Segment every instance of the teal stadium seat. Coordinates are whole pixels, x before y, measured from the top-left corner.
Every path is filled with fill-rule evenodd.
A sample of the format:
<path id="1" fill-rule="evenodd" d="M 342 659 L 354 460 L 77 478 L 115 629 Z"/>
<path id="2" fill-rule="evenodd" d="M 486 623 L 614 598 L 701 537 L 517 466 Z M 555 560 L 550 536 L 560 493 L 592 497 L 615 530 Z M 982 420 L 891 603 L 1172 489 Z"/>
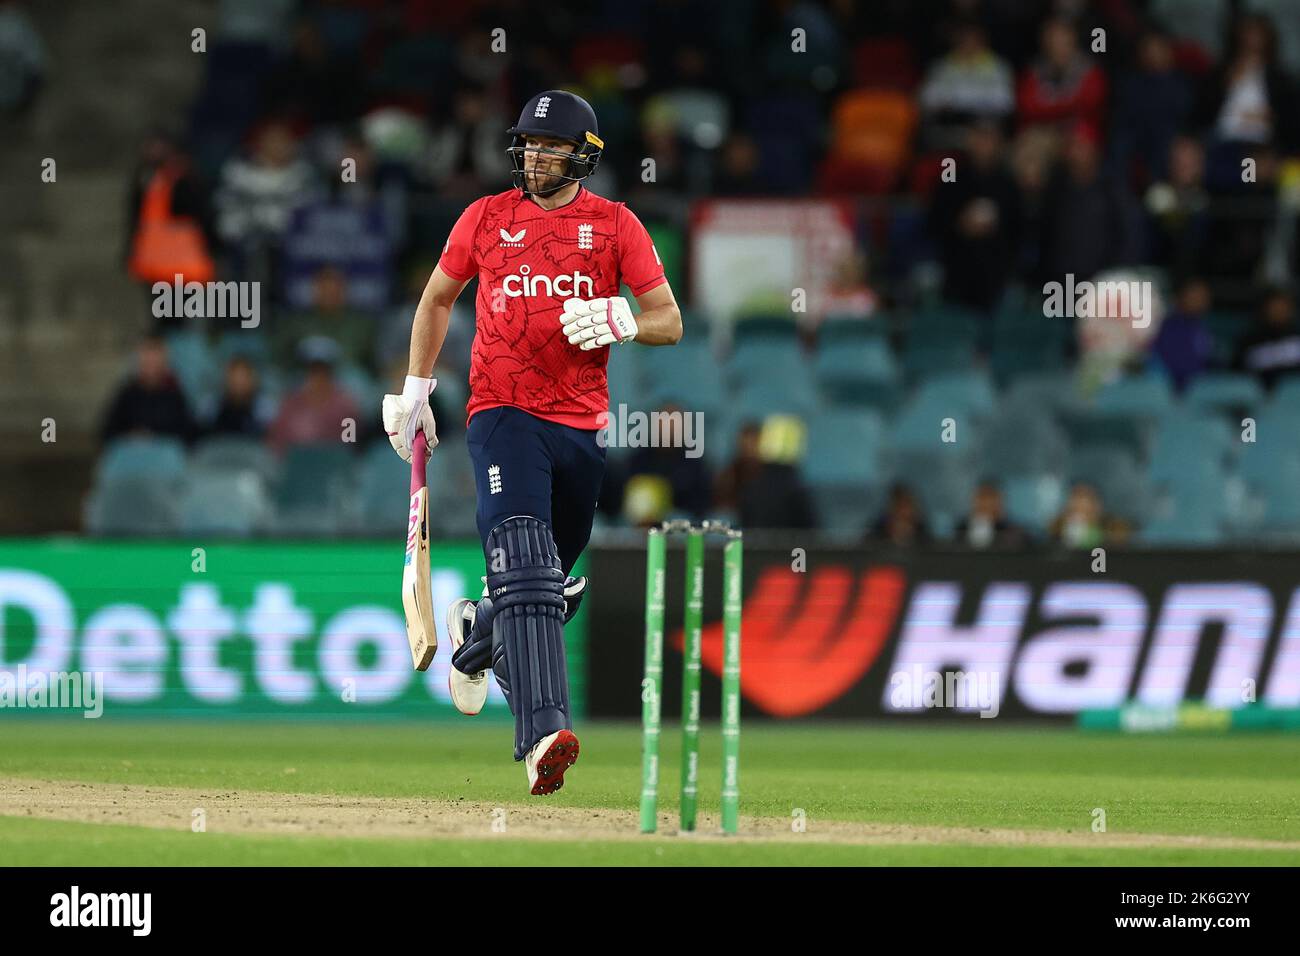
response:
<path id="1" fill-rule="evenodd" d="M 338 533 L 345 526 L 348 509 L 354 504 L 353 483 L 354 456 L 351 447 L 342 444 L 328 443 L 312 445 L 291 446 L 285 454 L 282 474 L 274 495 L 277 508 L 276 529 L 281 533 L 313 536 Z"/>
<path id="2" fill-rule="evenodd" d="M 830 404 L 865 406 L 888 410 L 895 406 L 901 396 L 901 372 L 891 349 L 882 337 L 822 341 L 814 362 L 814 374 L 823 398 Z"/>
<path id="3" fill-rule="evenodd" d="M 646 409 L 651 410 L 673 401 L 689 411 L 703 411 L 706 415 L 715 413 L 728 402 L 720 367 L 707 340 L 698 339 L 689 344 L 684 341 L 675 346 L 663 348 L 640 349 L 641 379 L 650 402 Z"/>
<path id="4" fill-rule="evenodd" d="M 249 472 L 259 477 L 269 486 L 277 480 L 279 472 L 279 464 L 263 443 L 253 438 L 235 435 L 214 435 L 196 443 L 190 457 L 188 472 L 190 476 L 219 472 Z"/>
<path id="5" fill-rule="evenodd" d="M 210 474 L 193 476 L 187 484 L 180 511 L 180 531 L 189 534 L 210 534 L 236 536 L 246 536 L 257 533 L 269 527 L 273 511 L 263 482 L 253 473 L 215 472 Z"/>
<path id="6" fill-rule="evenodd" d="M 220 391 L 221 373 L 216 354 L 202 334 L 196 331 L 185 330 L 171 333 L 166 336 L 170 364 L 191 407 L 196 407 Z"/>
<path id="7" fill-rule="evenodd" d="M 1002 484 L 1004 505 L 1008 518 L 1037 538 L 1046 537 L 1050 525 L 1064 503 L 1065 485 L 1058 475 L 1048 473 L 1016 475 L 1008 478 Z"/>
<path id="8" fill-rule="evenodd" d="M 809 362 L 805 359 L 797 342 L 776 341 L 769 339 L 757 339 L 737 344 L 725 366 L 727 377 L 737 387 L 754 381 L 776 376 L 785 379 L 808 378 L 811 371 Z"/>
<path id="9" fill-rule="evenodd" d="M 1051 371 L 1064 368 L 1072 329 L 1068 320 L 1045 317 L 1041 309 L 1009 309 L 998 313 L 994 320 L 993 339 L 990 360 L 993 373 L 999 382 L 1004 383 L 1030 373 Z"/>
<path id="10" fill-rule="evenodd" d="M 1150 510 L 1152 497 L 1150 484 L 1137 459 L 1126 447 L 1097 445 L 1073 448 L 1068 469 L 1070 481 L 1085 481 L 1097 488 L 1101 496 L 1104 510 L 1139 524 L 1145 520 Z"/>
<path id="11" fill-rule="evenodd" d="M 407 525 L 411 467 L 395 453 L 388 440 L 384 438 L 373 442 L 366 450 L 360 463 L 358 497 L 359 530 L 363 533 L 400 533 Z M 432 457 L 459 453 L 459 449 L 435 450 Z"/>
<path id="12" fill-rule="evenodd" d="M 809 420 L 819 412 L 819 399 L 809 378 L 805 377 L 787 378 L 772 375 L 748 382 L 740 387 L 736 400 L 736 406 L 741 418 L 762 419 L 774 414 L 791 414 Z"/>
<path id="13" fill-rule="evenodd" d="M 104 536 L 160 535 L 173 534 L 179 528 L 180 484 L 178 479 L 139 474 L 102 479 L 87 499 L 85 518 L 87 530 L 92 534 Z"/>
<path id="14" fill-rule="evenodd" d="M 1156 373 L 1128 376 L 1101 387 L 1090 402 L 1074 405 L 1062 411 L 1062 421 L 1073 444 L 1124 444 L 1136 456 L 1144 455 L 1156 422 L 1174 408 L 1172 391 L 1166 376 Z"/>
<path id="15" fill-rule="evenodd" d="M 430 535 L 442 538 L 477 538 L 475 484 L 471 461 L 466 453 L 440 454 L 436 450 L 431 457 L 428 472 Z"/>
<path id="16" fill-rule="evenodd" d="M 947 407 L 953 409 L 955 413 L 982 422 L 991 418 L 997 403 L 997 397 L 991 378 L 984 372 L 976 369 L 931 376 L 918 384 L 917 400 L 940 408 Z"/>
<path id="17" fill-rule="evenodd" d="M 882 478 L 879 458 L 885 432 L 884 425 L 879 415 L 868 411 L 844 409 L 827 409 L 811 419 L 808 426 L 808 442 L 803 471 L 806 481 L 813 486 L 863 486 L 880 483 Z"/>
<path id="18" fill-rule="evenodd" d="M 186 460 L 184 445 L 176 438 L 157 436 L 129 436 L 112 440 L 99 461 L 98 474 L 100 482 L 130 477 L 153 477 L 165 480 L 179 480 L 185 472 Z"/>
<path id="19" fill-rule="evenodd" d="M 1259 382 L 1252 376 L 1240 373 L 1226 372 L 1209 372 L 1193 380 L 1186 391 L 1184 402 L 1190 410 L 1210 414 L 1234 414 L 1258 408 L 1263 402 L 1264 394 Z"/>
<path id="20" fill-rule="evenodd" d="M 1008 407 L 1008 402 L 1004 400 L 1002 413 L 984 429 L 981 444 L 981 473 L 1004 481 L 1014 476 L 1048 473 L 1062 475 L 1068 456 L 1068 443 L 1064 433 L 1047 411 L 1029 406 Z"/>

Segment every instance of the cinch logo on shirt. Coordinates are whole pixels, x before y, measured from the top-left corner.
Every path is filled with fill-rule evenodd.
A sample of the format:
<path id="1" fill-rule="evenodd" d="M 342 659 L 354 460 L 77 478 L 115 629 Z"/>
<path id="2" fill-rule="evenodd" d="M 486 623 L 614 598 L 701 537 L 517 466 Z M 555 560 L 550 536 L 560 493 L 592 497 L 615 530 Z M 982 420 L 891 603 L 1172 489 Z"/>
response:
<path id="1" fill-rule="evenodd" d="M 594 285 L 592 279 L 577 271 L 569 275 L 554 277 L 542 274 L 532 275 L 529 265 L 521 264 L 517 274 L 506 275 L 502 280 L 502 289 L 508 297 L 532 297 L 536 296 L 593 298 Z"/>

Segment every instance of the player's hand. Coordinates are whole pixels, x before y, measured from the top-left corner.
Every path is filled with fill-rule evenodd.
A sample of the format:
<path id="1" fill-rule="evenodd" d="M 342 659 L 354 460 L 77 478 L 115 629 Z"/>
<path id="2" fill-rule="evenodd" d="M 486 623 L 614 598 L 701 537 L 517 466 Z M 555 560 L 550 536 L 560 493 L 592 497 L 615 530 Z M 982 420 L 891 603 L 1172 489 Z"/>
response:
<path id="1" fill-rule="evenodd" d="M 573 298 L 566 300 L 560 319 L 564 333 L 570 343 L 585 351 L 630 341 L 638 334 L 638 326 L 627 300 L 622 297 L 603 297 L 587 300 Z"/>
<path id="2" fill-rule="evenodd" d="M 384 396 L 382 404 L 383 424 L 391 445 L 404 461 L 411 462 L 413 442 L 417 431 L 423 431 L 430 451 L 438 444 L 435 422 L 427 399 L 436 384 L 436 379 L 421 378 L 407 375 L 402 395 L 388 394 Z"/>

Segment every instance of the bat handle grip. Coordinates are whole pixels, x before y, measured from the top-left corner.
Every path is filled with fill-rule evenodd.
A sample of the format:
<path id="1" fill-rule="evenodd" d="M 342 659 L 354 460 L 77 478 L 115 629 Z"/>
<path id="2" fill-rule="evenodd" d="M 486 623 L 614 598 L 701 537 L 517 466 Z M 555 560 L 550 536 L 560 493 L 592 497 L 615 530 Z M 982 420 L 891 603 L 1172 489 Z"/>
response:
<path id="1" fill-rule="evenodd" d="M 412 457 L 411 494 L 414 494 L 427 486 L 426 466 L 429 453 L 427 438 L 421 429 L 416 433 L 412 445 Z"/>

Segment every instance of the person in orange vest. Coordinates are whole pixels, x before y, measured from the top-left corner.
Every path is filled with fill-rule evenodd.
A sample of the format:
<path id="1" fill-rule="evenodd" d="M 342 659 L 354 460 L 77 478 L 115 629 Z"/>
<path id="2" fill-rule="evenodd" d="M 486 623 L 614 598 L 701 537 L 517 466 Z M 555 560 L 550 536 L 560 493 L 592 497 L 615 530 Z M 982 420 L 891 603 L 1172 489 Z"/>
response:
<path id="1" fill-rule="evenodd" d="M 187 282 L 209 282 L 216 276 L 212 254 L 212 216 L 207 191 L 192 167 L 188 156 L 168 134 L 156 130 L 142 146 L 141 160 L 132 181 L 126 262 L 127 271 L 132 277 L 150 287 L 156 282 L 172 283 L 178 273 Z"/>

